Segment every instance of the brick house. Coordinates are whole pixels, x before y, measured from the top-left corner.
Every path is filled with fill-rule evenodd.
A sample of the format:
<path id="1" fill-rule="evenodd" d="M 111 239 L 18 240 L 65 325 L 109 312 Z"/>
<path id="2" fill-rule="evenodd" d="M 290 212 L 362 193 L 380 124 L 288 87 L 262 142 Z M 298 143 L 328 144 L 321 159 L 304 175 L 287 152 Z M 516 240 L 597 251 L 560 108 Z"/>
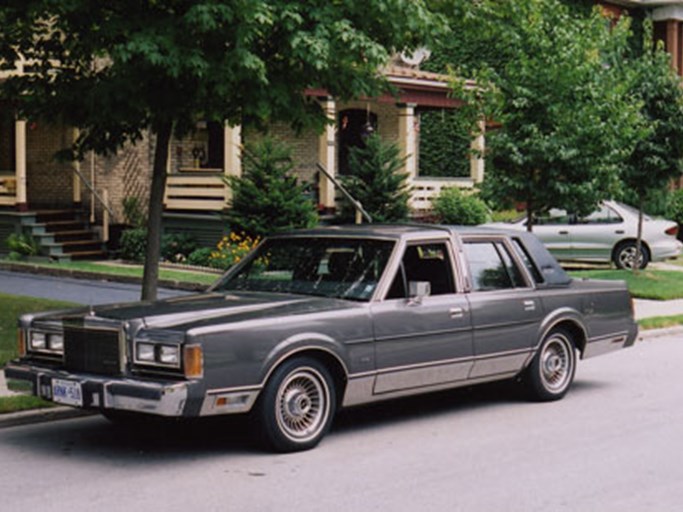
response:
<path id="1" fill-rule="evenodd" d="M 56 151 L 69 145 L 78 134 L 74 128 L 44 121 L 16 119 L 9 105 L 0 105 L 0 241 L 13 232 L 30 231 L 43 247 L 43 252 L 59 259 L 98 256 L 97 238 L 109 238 L 106 226 L 125 224 L 123 198 L 135 197 L 144 208 L 148 201 L 154 146 L 151 135 L 108 158 L 92 155 L 77 163 L 59 163 L 52 158 Z M 431 178 L 420 173 L 419 156 L 420 135 L 419 128 L 421 112 L 457 108 L 461 103 L 450 97 L 447 77 L 419 70 L 416 65 L 407 65 L 398 59 L 384 71 L 396 93 L 344 103 L 336 101 L 321 90 L 309 90 L 304 93 L 318 100 L 332 122 L 321 134 L 311 131 L 296 134 L 285 124 L 273 124 L 268 131 L 292 147 L 298 178 L 307 182 L 322 213 L 333 213 L 340 199 L 333 183 L 320 170 L 320 166 L 333 176 L 348 172 L 346 161 L 349 147 L 357 144 L 369 124 L 383 138 L 397 143 L 406 159 L 405 169 L 412 189 L 411 208 L 417 213 L 430 209 L 432 199 L 445 186 L 471 187 L 483 179 L 483 159 L 471 156 L 469 176 L 454 178 Z M 241 175 L 240 147 L 261 134 L 250 129 L 200 121 L 191 137 L 172 141 L 168 169 L 168 182 L 165 196 L 164 231 L 190 231 L 205 243 L 213 245 L 225 228 L 220 214 L 229 205 L 230 191 L 222 178 L 226 175 Z M 483 149 L 484 135 L 471 141 L 474 148 Z M 85 233 L 96 227 L 97 236 Z M 22 72 L 21 62 L 15 72 Z"/>

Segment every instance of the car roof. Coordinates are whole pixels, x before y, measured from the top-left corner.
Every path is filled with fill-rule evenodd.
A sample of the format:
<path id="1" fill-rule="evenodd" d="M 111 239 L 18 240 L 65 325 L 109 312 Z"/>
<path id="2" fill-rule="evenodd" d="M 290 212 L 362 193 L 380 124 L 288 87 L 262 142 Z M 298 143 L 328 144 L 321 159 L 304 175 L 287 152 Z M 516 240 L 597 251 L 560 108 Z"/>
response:
<path id="1" fill-rule="evenodd" d="M 429 224 L 407 223 L 405 224 L 357 224 L 328 226 L 311 229 L 292 231 L 272 236 L 274 237 L 289 236 L 313 236 L 376 237 L 392 239 L 411 238 L 416 235 L 423 236 L 443 236 L 444 233 L 464 235 L 477 234 L 508 234 L 513 231 L 502 229 L 496 229 L 474 226 L 464 226 Z"/>

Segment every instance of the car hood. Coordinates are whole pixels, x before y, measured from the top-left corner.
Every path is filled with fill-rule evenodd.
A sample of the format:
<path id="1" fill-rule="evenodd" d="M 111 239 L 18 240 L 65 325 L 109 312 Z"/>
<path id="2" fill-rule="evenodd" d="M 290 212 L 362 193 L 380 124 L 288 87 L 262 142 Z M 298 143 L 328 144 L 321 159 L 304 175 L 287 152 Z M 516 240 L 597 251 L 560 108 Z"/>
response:
<path id="1" fill-rule="evenodd" d="M 251 292 L 239 292 L 221 293 L 213 292 L 174 298 L 151 302 L 140 302 L 106 305 L 41 315 L 41 320 L 58 320 L 75 321 L 83 319 L 124 322 L 129 321 L 139 321 L 148 329 L 168 329 L 185 331 L 197 327 L 203 327 L 218 323 L 242 321 L 265 317 L 274 317 L 344 309 L 359 307 L 358 303 L 344 300 L 300 295 Z"/>

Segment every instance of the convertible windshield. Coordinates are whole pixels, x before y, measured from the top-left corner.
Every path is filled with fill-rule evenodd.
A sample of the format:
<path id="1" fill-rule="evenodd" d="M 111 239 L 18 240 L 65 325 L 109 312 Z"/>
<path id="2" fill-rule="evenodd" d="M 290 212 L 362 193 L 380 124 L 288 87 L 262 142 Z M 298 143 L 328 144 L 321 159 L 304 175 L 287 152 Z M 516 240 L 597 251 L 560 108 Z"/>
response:
<path id="1" fill-rule="evenodd" d="M 215 290 L 230 291 L 262 291 L 300 294 L 365 301 L 370 299 L 384 270 L 394 245 L 393 241 L 324 237 L 293 237 L 267 240 L 250 257 L 246 263 L 236 274 L 232 274 L 217 286 Z"/>

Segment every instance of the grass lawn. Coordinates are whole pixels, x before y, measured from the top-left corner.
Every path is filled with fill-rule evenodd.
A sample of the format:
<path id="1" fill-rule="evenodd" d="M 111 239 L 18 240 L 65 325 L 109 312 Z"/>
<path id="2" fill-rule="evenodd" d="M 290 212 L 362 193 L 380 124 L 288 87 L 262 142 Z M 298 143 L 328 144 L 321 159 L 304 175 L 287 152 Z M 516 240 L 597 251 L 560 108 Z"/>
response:
<path id="1" fill-rule="evenodd" d="M 29 395 L 13 395 L 15 396 L 0 397 L 0 414 L 5 414 L 15 412 L 53 407 L 56 406 L 52 403 L 37 397 Z"/>
<path id="2" fill-rule="evenodd" d="M 683 325 L 683 315 L 675 315 L 671 316 L 648 318 L 639 320 L 638 323 L 641 329 L 645 330 L 650 329 L 655 329 L 671 327 Z"/>
<path id="3" fill-rule="evenodd" d="M 630 291 L 633 296 L 641 299 L 664 300 L 678 299 L 683 298 L 683 272 L 678 271 L 656 270 L 649 270 L 641 271 L 635 276 L 631 271 L 606 269 L 604 270 L 578 270 L 569 272 L 571 276 L 577 278 L 585 277 L 597 279 L 620 280 L 625 280 Z"/>
<path id="4" fill-rule="evenodd" d="M 73 303 L 13 295 L 0 294 L 0 368 L 8 361 L 17 356 L 17 317 L 24 313 L 34 312 L 78 306 Z"/>

